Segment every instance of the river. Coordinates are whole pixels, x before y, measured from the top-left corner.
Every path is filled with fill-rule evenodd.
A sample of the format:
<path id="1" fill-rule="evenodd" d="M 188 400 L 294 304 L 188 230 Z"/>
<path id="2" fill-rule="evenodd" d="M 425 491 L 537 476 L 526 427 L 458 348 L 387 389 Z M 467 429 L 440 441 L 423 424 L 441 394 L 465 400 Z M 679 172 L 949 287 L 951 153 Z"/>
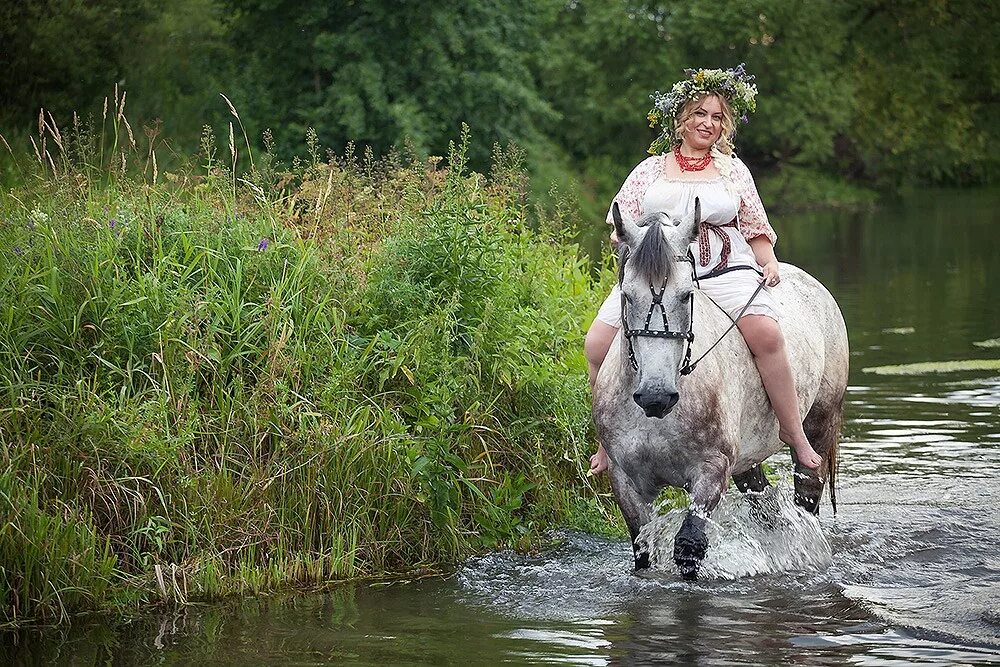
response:
<path id="1" fill-rule="evenodd" d="M 922 191 L 863 213 L 828 212 L 779 217 L 779 256 L 810 271 L 828 286 L 844 310 L 852 348 L 852 367 L 840 461 L 837 516 L 824 498 L 820 522 L 796 514 L 788 502 L 787 463 L 774 457 L 783 479 L 777 494 L 789 522 L 766 537 L 744 522 L 742 500 L 732 492 L 717 513 L 706 578 L 686 583 L 667 567 L 639 576 L 632 574 L 627 542 L 570 532 L 557 533 L 554 547 L 533 555 L 499 552 L 471 559 L 452 575 L 405 583 L 346 585 L 325 593 L 274 596 L 185 609 L 126 620 L 78 619 L 70 627 L 20 635 L 16 649 L 9 635 L 0 648 L 24 663 L 202 664 L 492 664 L 502 662 L 549 664 L 778 664 L 1000 664 L 1000 481 L 1000 371 L 880 375 L 865 368 L 918 362 L 1000 358 L 1000 348 L 976 344 L 1000 337 L 1000 191 Z M 794 547 L 807 543 L 810 558 Z"/>

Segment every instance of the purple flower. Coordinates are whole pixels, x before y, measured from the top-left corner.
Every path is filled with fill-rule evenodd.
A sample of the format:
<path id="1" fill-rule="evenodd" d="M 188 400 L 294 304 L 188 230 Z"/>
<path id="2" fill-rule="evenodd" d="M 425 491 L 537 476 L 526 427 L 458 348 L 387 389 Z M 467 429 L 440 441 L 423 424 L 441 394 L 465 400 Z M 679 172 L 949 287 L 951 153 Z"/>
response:
<path id="1" fill-rule="evenodd" d="M 109 221 L 109 229 L 114 229 L 118 223 L 117 219 L 112 217 Z"/>
<path id="2" fill-rule="evenodd" d="M 14 253 L 18 256 L 22 256 L 24 253 L 22 246 L 16 245 L 13 248 Z"/>
<path id="3" fill-rule="evenodd" d="M 264 237 L 260 241 L 257 247 L 258 251 L 265 251 L 268 247 L 270 242 L 268 238 Z"/>
<path id="4" fill-rule="evenodd" d="M 749 121 L 748 115 L 746 114 L 744 114 L 741 118 L 742 123 L 747 124 Z"/>

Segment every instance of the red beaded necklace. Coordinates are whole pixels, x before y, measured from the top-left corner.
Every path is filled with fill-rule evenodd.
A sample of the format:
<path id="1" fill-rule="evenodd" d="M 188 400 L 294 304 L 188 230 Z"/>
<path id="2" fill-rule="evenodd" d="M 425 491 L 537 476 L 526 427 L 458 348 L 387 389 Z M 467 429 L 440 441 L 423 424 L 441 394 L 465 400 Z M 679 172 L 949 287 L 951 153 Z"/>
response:
<path id="1" fill-rule="evenodd" d="M 682 172 L 689 171 L 700 171 L 705 169 L 712 161 L 712 157 L 710 152 L 699 158 L 690 158 L 682 155 L 679 144 L 674 150 L 675 159 Z"/>

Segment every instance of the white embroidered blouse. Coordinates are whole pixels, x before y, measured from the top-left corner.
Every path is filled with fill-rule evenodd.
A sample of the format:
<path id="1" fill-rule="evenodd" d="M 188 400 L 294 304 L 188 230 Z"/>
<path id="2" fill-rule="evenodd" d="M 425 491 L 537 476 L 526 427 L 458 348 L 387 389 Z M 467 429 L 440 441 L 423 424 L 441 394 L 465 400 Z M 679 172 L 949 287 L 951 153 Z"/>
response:
<path id="1" fill-rule="evenodd" d="M 728 190 L 735 196 L 740 197 L 736 218 L 739 230 L 746 241 L 762 235 L 767 237 L 773 245 L 777 241 L 777 236 L 770 224 L 749 169 L 738 157 L 726 155 L 713 148 L 712 152 L 713 160 L 720 172 Z M 665 162 L 668 156 L 656 155 L 648 158 L 635 167 L 626 179 L 613 201 L 618 203 L 622 213 L 636 220 L 644 213 L 643 204 L 647 191 L 658 178 L 665 175 Z M 610 208 L 606 219 L 609 225 L 613 222 Z M 709 224 L 724 224 L 709 219 Z"/>

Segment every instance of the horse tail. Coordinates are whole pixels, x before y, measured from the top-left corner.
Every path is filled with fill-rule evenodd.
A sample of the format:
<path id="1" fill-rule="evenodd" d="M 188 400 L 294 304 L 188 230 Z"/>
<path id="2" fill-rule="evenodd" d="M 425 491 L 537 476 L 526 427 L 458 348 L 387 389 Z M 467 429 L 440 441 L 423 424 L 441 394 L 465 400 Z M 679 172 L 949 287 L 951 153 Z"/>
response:
<path id="1" fill-rule="evenodd" d="M 839 443 L 842 432 L 843 416 L 843 403 L 846 392 L 846 387 L 836 404 L 830 425 L 829 440 L 830 444 L 825 456 L 826 474 L 832 508 L 835 516 L 837 511 L 836 486 L 836 481 L 839 465 Z"/>
<path id="2" fill-rule="evenodd" d="M 812 491 L 812 511 L 817 511 L 820 499 L 824 486 L 828 486 L 834 514 L 837 510 L 836 484 L 839 462 L 839 443 L 843 418 L 842 410 L 845 391 L 837 399 L 831 398 L 817 402 L 809 411 L 803 424 L 807 436 L 823 459 L 823 466 L 819 472 L 818 487 Z"/>

